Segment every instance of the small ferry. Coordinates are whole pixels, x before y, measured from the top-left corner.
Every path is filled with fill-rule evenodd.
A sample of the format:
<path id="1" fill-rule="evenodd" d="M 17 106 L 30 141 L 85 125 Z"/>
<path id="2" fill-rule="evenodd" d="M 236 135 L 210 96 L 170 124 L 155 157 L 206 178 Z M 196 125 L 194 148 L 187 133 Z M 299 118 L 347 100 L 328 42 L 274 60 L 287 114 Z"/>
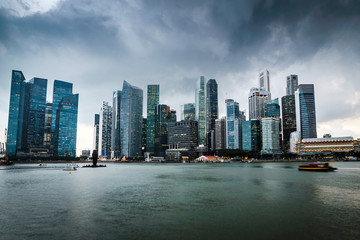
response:
<path id="1" fill-rule="evenodd" d="M 69 164 L 67 164 L 63 169 L 63 171 L 77 171 L 77 165 Z"/>
<path id="2" fill-rule="evenodd" d="M 311 163 L 307 165 L 302 165 L 298 167 L 298 170 L 301 171 L 333 171 L 338 169 L 329 165 L 329 163 Z"/>

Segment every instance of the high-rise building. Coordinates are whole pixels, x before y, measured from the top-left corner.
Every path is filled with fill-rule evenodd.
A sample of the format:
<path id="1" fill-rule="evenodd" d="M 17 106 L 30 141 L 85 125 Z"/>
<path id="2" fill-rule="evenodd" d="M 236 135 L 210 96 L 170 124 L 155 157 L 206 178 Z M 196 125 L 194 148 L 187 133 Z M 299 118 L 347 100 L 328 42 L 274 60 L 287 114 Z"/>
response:
<path id="1" fill-rule="evenodd" d="M 13 70 L 12 73 L 9 109 L 8 127 L 7 144 L 8 157 L 15 157 L 17 150 L 22 148 L 22 134 L 24 118 L 25 100 L 25 94 L 23 94 L 26 84 L 24 75 L 21 71 Z"/>
<path id="2" fill-rule="evenodd" d="M 181 105 L 181 120 L 184 120 L 195 121 L 195 104 L 193 103 L 186 103 L 188 104 Z"/>
<path id="3" fill-rule="evenodd" d="M 261 149 L 261 145 L 262 141 L 261 137 L 260 120 L 250 120 L 242 122 L 242 146 L 243 150 L 250 151 L 260 151 Z"/>
<path id="4" fill-rule="evenodd" d="M 268 91 L 257 88 L 252 88 L 250 91 L 248 98 L 249 100 L 249 120 L 256 119 L 260 119 L 266 117 L 266 104 L 269 99 L 270 101 L 270 94 Z"/>
<path id="5" fill-rule="evenodd" d="M 112 107 L 107 104 L 109 103 L 104 101 L 103 104 L 102 108 L 100 109 L 99 132 L 99 153 L 98 151 L 99 156 L 107 158 L 111 158 L 111 146 L 112 126 Z"/>
<path id="6" fill-rule="evenodd" d="M 111 142 L 111 147 L 112 157 L 119 159 L 121 156 L 121 152 L 120 131 L 120 117 L 121 97 L 121 92 L 122 91 L 118 90 L 113 92 L 113 98 L 112 117 L 112 121 Z"/>
<path id="7" fill-rule="evenodd" d="M 215 149 L 219 150 L 220 149 L 225 149 L 226 147 L 226 119 L 224 116 L 223 118 L 215 120 Z"/>
<path id="8" fill-rule="evenodd" d="M 158 156 L 164 157 L 165 156 L 165 152 L 168 147 L 168 126 L 170 122 L 176 122 L 176 119 L 171 119 L 171 115 L 170 107 L 164 104 L 160 104 L 156 106 L 155 111 L 155 155 Z"/>
<path id="9" fill-rule="evenodd" d="M 44 147 L 50 150 L 51 140 L 51 135 L 52 117 L 52 103 L 47 102 L 46 105 L 45 112 L 45 116 L 44 133 Z"/>
<path id="10" fill-rule="evenodd" d="M 207 129 L 208 131 L 213 130 L 215 130 L 215 120 L 218 119 L 218 87 L 217 83 L 215 79 L 209 79 L 207 83 L 206 95 L 207 107 L 207 119 L 208 125 Z"/>
<path id="11" fill-rule="evenodd" d="M 279 118 L 280 116 L 280 109 L 279 100 L 277 97 L 276 99 L 267 101 L 267 105 L 266 110 L 267 117 L 274 117 Z"/>
<path id="12" fill-rule="evenodd" d="M 205 77 L 201 75 L 197 83 L 195 97 L 195 118 L 197 122 L 198 120 L 198 141 L 199 145 L 206 145 L 207 125 L 206 112 L 206 88 Z"/>
<path id="13" fill-rule="evenodd" d="M 288 76 L 287 77 L 287 81 L 286 94 L 287 96 L 292 95 L 294 95 L 296 90 L 298 89 L 298 76 L 296 75 L 290 75 Z"/>
<path id="14" fill-rule="evenodd" d="M 95 150 L 99 153 L 100 152 L 99 149 L 99 137 L 100 133 L 99 135 L 100 123 L 100 116 L 99 114 L 95 114 L 94 123 L 94 136 L 93 140 L 94 138 L 93 145 L 93 150 Z"/>
<path id="15" fill-rule="evenodd" d="M 146 151 L 149 152 L 154 153 L 154 149 L 155 131 L 155 109 L 156 107 L 159 103 L 159 89 L 160 89 L 159 85 L 148 85 L 147 88 L 147 119 L 146 140 Z"/>
<path id="16" fill-rule="evenodd" d="M 27 122 L 27 136 L 26 149 L 29 150 L 35 148 L 44 148 L 44 139 L 45 115 L 46 103 L 47 83 L 47 79 L 37 78 L 33 78 L 28 82 L 29 90 L 29 107 L 27 115 L 28 115 Z"/>
<path id="17" fill-rule="evenodd" d="M 236 102 L 232 99 L 227 99 L 225 100 L 226 104 L 226 110 L 227 108 L 226 118 L 226 148 L 229 149 L 241 149 L 242 140 L 241 139 L 241 127 L 242 121 L 245 121 L 245 117 L 244 112 L 239 111 L 239 103 Z"/>
<path id="18" fill-rule="evenodd" d="M 264 71 L 259 74 L 259 88 L 263 90 L 268 91 L 270 93 L 270 81 L 269 72 L 266 68 Z M 271 98 L 269 93 L 269 99 L 271 99 Z"/>
<path id="19" fill-rule="evenodd" d="M 58 156 L 67 156 L 76 157 L 76 139 L 77 129 L 78 107 L 78 102 L 79 94 L 73 94 L 63 97 L 58 106 L 56 117 L 57 117 L 56 121 L 55 136 L 55 154 Z"/>
<path id="20" fill-rule="evenodd" d="M 282 129 L 283 135 L 282 133 L 283 140 L 283 144 L 282 144 L 284 152 L 288 152 L 290 147 L 290 138 L 291 132 L 295 132 L 296 130 L 296 121 L 295 100 L 295 96 L 293 95 L 288 95 L 283 97 L 282 98 Z"/>
<path id="21" fill-rule="evenodd" d="M 280 130 L 280 126 L 281 122 L 280 118 L 262 118 L 261 121 L 262 144 L 262 151 L 260 152 L 267 154 L 277 154 L 281 153 L 281 146 L 280 141 L 281 137 Z"/>
<path id="22" fill-rule="evenodd" d="M 146 145 L 147 133 L 147 119 L 145 118 L 143 118 L 142 127 L 142 152 L 144 153 L 146 149 Z"/>
<path id="23" fill-rule="evenodd" d="M 186 149 L 191 151 L 195 151 L 195 150 L 198 145 L 198 132 L 197 128 L 198 124 L 196 121 L 187 120 L 183 120 L 179 122 L 169 122 L 168 127 L 168 144 L 170 149 Z"/>
<path id="24" fill-rule="evenodd" d="M 315 103 L 314 84 L 300 84 L 298 89 L 295 93 L 296 122 L 297 132 L 299 133 L 300 139 L 307 138 L 317 138 L 316 121 Z"/>
<path id="25" fill-rule="evenodd" d="M 137 87 L 131 85 L 126 81 L 124 81 L 123 86 L 121 97 L 120 126 L 121 150 L 122 156 L 129 157 L 137 157 L 142 156 L 142 141 L 143 103 L 143 90 Z"/>

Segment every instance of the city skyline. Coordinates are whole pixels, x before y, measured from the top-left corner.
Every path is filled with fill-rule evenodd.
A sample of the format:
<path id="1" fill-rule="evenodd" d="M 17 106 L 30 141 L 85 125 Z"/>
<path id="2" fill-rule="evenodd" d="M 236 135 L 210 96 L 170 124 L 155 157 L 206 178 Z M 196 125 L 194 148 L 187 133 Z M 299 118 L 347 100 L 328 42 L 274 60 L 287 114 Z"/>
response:
<path id="1" fill-rule="evenodd" d="M 55 5 L 29 4 L 27 10 L 14 2 L 3 1 L 0 5 L 0 17 L 4 32 L 0 37 L 0 61 L 1 97 L 0 142 L 3 142 L 4 130 L 7 126 L 10 91 L 11 69 L 21 70 L 25 75 L 48 79 L 47 101 L 51 101 L 52 80 L 58 79 L 75 84 L 73 91 L 80 93 L 77 150 L 92 149 L 93 121 L 94 113 L 98 113 L 103 101 L 112 102 L 112 92 L 121 88 L 124 79 L 145 91 L 148 84 L 161 84 L 160 102 L 176 110 L 179 120 L 182 104 L 195 102 L 194 90 L 199 76 L 205 76 L 205 80 L 216 79 L 219 91 L 219 118 L 225 115 L 225 99 L 234 99 L 249 117 L 247 96 L 250 88 L 257 87 L 259 74 L 265 69 L 270 71 L 271 93 L 272 100 L 286 95 L 286 76 L 298 75 L 299 84 L 314 84 L 316 93 L 316 119 L 318 137 L 328 132 L 335 136 L 348 136 L 360 137 L 360 100 L 359 81 L 353 76 L 359 76 L 359 31 L 356 27 L 359 23 L 359 3 L 346 2 L 322 1 L 314 3 L 304 1 L 281 7 L 278 2 L 237 3 L 233 6 L 223 3 L 178 2 L 177 11 L 171 3 L 151 4 L 139 1 L 135 4 L 120 2 L 115 5 L 111 2 L 101 5 L 92 1 L 86 9 L 82 1 L 54 1 Z M 115 11 L 120 9 L 124 16 L 118 16 Z M 137 20 L 128 17 L 132 14 L 138 16 Z M 202 40 L 194 40 L 199 32 Z M 146 107 L 146 95 L 142 104 Z M 241 35 L 247 35 L 249 39 L 242 38 Z M 143 107 L 143 117 L 147 116 Z M 106 8 L 113 9 L 107 13 Z M 287 12 L 281 11 L 287 7 Z M 259 40 L 253 42 L 256 36 Z"/>

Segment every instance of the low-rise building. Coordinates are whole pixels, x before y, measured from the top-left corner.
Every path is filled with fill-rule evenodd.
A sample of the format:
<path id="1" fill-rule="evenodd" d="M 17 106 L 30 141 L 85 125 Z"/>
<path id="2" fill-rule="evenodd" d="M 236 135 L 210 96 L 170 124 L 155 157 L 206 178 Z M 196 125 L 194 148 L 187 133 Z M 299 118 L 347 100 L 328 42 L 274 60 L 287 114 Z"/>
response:
<path id="1" fill-rule="evenodd" d="M 315 153 L 336 152 L 342 152 L 359 151 L 359 142 L 358 140 L 354 140 L 353 137 L 349 136 L 347 137 L 336 137 L 314 138 L 305 138 L 298 142 L 297 142 L 295 151 L 298 153 Z"/>

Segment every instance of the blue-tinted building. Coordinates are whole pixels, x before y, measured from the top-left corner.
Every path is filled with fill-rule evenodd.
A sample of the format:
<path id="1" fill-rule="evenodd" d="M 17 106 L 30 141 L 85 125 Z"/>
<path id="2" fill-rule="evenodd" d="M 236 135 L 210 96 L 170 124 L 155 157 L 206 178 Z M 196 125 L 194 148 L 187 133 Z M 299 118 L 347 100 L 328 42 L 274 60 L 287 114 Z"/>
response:
<path id="1" fill-rule="evenodd" d="M 142 148 L 142 125 L 143 119 L 142 115 L 143 107 L 143 90 L 137 87 L 131 85 L 126 81 L 124 81 L 123 86 L 121 97 L 120 129 L 121 147 L 121 155 L 128 157 L 137 157 L 142 155 L 141 146 Z"/>
<path id="2" fill-rule="evenodd" d="M 155 147 L 154 143 L 155 139 L 155 109 L 156 107 L 159 103 L 159 89 L 160 89 L 159 85 L 148 85 L 147 88 L 147 115 L 146 136 L 146 151 L 152 153 L 154 153 L 154 149 Z"/>
<path id="3" fill-rule="evenodd" d="M 53 105 L 52 124 L 52 129 L 54 132 L 56 125 L 56 115 L 59 103 L 60 103 L 63 98 L 64 97 L 72 94 L 73 84 L 71 83 L 66 82 L 58 80 L 56 80 L 54 81 L 53 90 Z"/>
<path id="4" fill-rule="evenodd" d="M 181 105 L 181 120 L 195 121 L 195 104 L 193 103 L 186 103 L 188 104 Z"/>
<path id="5" fill-rule="evenodd" d="M 111 145 L 111 150 L 113 153 L 113 157 L 118 158 L 122 157 L 121 156 L 121 151 L 120 130 L 120 119 L 121 99 L 121 91 L 119 90 L 113 92 L 113 97 L 112 118 L 112 124 Z"/>
<path id="6" fill-rule="evenodd" d="M 261 149 L 261 140 L 262 142 L 261 135 L 260 120 L 248 120 L 250 121 L 246 121 L 242 122 L 242 146 L 243 150 L 250 151 L 260 151 Z"/>
<path id="7" fill-rule="evenodd" d="M 279 99 L 277 98 L 273 100 L 269 100 L 267 103 L 266 114 L 267 112 L 267 117 L 280 117 L 280 110 Z"/>
<path id="8" fill-rule="evenodd" d="M 225 100 L 226 104 L 226 111 L 227 109 L 226 116 L 226 148 L 229 149 L 241 149 L 242 142 L 241 139 L 241 125 L 242 121 L 245 121 L 245 116 L 243 112 L 239 110 L 239 103 L 234 101 L 233 99 L 227 99 Z"/>
<path id="9" fill-rule="evenodd" d="M 206 145 L 207 126 L 207 122 L 206 103 L 206 85 L 205 78 L 204 76 L 200 76 L 196 86 L 195 99 L 195 117 L 197 122 L 198 120 L 198 141 L 199 145 Z"/>
<path id="10" fill-rule="evenodd" d="M 316 121 L 315 103 L 314 84 L 300 84 L 298 89 L 295 93 L 296 117 L 296 122 L 297 132 L 299 133 L 300 139 L 307 138 L 317 138 Z"/>
<path id="11" fill-rule="evenodd" d="M 7 138 L 7 145 L 8 157 L 12 157 L 16 156 L 17 149 L 21 149 L 23 122 L 24 100 L 25 95 L 21 93 L 24 92 L 26 83 L 25 82 L 25 77 L 21 71 L 13 70 L 12 73 L 9 109 L 8 127 Z"/>
<path id="12" fill-rule="evenodd" d="M 74 94 L 63 97 L 58 106 L 56 117 L 55 140 L 55 154 L 58 156 L 67 156 L 76 157 L 76 141 L 77 129 L 78 107 L 78 102 L 79 94 Z"/>
<path id="13" fill-rule="evenodd" d="M 44 148 L 45 122 L 46 96 L 47 92 L 47 79 L 37 78 L 33 78 L 28 82 L 29 90 L 29 107 L 27 115 L 28 115 L 27 130 L 27 138 L 26 149 L 29 150 L 33 148 Z"/>

